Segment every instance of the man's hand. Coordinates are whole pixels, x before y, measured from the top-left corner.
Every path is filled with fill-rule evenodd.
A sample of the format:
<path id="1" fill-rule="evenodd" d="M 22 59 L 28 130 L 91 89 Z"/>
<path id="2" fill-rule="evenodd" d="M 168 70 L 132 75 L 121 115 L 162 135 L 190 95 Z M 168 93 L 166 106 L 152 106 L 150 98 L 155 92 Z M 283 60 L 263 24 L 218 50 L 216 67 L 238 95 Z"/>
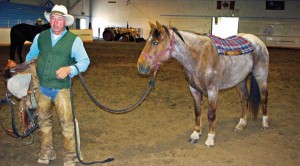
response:
<path id="1" fill-rule="evenodd" d="M 67 67 L 62 67 L 56 71 L 56 77 L 60 79 L 63 79 L 69 75 L 71 71 L 71 69 L 68 65 Z"/>

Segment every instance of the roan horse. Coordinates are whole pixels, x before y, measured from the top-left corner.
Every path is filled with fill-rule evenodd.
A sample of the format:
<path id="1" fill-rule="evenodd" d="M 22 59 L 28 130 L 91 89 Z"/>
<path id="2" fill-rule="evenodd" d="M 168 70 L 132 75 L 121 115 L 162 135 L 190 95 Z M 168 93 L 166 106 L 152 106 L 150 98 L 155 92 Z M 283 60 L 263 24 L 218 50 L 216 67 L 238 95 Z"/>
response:
<path id="1" fill-rule="evenodd" d="M 151 29 L 149 38 L 146 43 L 138 60 L 137 65 L 139 73 L 144 74 L 149 74 L 153 69 L 155 74 L 161 64 L 171 58 L 175 58 L 183 67 L 188 81 L 191 94 L 194 100 L 195 112 L 195 128 L 190 137 L 190 143 L 197 143 L 202 132 L 202 105 L 203 95 L 207 96 L 208 100 L 208 116 L 209 128 L 207 140 L 204 143 L 209 147 L 214 146 L 216 130 L 216 113 L 218 94 L 220 90 L 227 89 L 236 86 L 239 94 L 242 108 L 240 120 L 234 129 L 239 130 L 243 130 L 247 123 L 247 110 L 250 109 L 256 119 L 259 107 L 263 110 L 262 127 L 265 129 L 269 127 L 267 113 L 267 99 L 268 95 L 267 86 L 267 82 L 269 63 L 269 53 L 264 43 L 256 36 L 249 34 L 238 34 L 237 36 L 242 37 L 252 45 L 253 50 L 242 55 L 232 56 L 218 54 L 216 47 L 211 38 L 206 35 L 201 35 L 184 31 L 179 31 L 174 28 L 169 29 L 156 21 L 156 25 L 150 23 Z M 247 76 L 251 77 L 250 94 L 248 93 L 247 84 Z"/>
<path id="2" fill-rule="evenodd" d="M 16 25 L 11 28 L 10 37 L 10 59 L 14 61 L 15 61 L 15 53 L 17 49 L 17 55 L 18 53 L 20 63 L 24 62 L 23 61 L 22 55 L 22 51 L 24 44 L 25 41 L 29 41 L 32 42 L 35 36 L 42 31 L 50 28 L 50 24 L 45 24 L 41 26 L 37 26 L 21 23 L 23 24 L 18 24 Z"/>

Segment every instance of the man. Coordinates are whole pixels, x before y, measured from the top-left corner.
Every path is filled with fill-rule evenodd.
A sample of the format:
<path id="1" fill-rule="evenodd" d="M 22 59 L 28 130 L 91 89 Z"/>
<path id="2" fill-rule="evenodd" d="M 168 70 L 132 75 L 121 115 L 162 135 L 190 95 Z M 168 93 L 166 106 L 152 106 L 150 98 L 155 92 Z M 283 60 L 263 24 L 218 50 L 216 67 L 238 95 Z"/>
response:
<path id="1" fill-rule="evenodd" d="M 42 25 L 42 21 L 44 21 L 40 18 L 39 17 L 36 21 L 36 25 L 35 23 L 36 26 L 41 26 Z"/>
<path id="2" fill-rule="evenodd" d="M 70 93 L 70 78 L 78 74 L 74 64 L 79 68 L 80 72 L 84 72 L 87 68 L 90 62 L 82 41 L 79 37 L 66 30 L 66 26 L 71 26 L 74 22 L 74 17 L 68 14 L 66 7 L 62 5 L 55 5 L 50 13 L 44 13 L 45 17 L 50 24 L 51 28 L 42 32 L 35 37 L 29 52 L 26 57 L 26 61 L 29 61 L 37 57 L 37 74 L 39 79 L 40 91 L 40 95 L 38 99 L 38 109 L 41 145 L 41 149 L 39 155 L 38 163 L 44 164 L 48 164 L 50 160 L 53 160 L 57 157 L 53 147 L 52 114 L 51 108 L 53 103 L 57 112 L 62 130 L 64 149 L 64 165 L 75 165 L 76 159 L 76 154 L 74 126 L 72 119 L 72 113 Z"/>

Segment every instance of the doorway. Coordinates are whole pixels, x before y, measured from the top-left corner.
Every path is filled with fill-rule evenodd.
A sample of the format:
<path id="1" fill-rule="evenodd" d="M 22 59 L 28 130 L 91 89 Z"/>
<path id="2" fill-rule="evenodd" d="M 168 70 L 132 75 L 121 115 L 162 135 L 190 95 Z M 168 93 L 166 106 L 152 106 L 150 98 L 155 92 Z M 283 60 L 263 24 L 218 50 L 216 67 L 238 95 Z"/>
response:
<path id="1" fill-rule="evenodd" d="M 238 33 L 238 29 L 239 17 L 213 17 L 212 22 L 212 34 L 219 37 L 224 38 L 226 38 L 230 36 L 236 35 Z"/>
<path id="2" fill-rule="evenodd" d="M 80 18 L 82 19 L 77 19 L 75 20 L 76 24 L 76 29 L 87 29 L 87 22 L 85 18 Z"/>

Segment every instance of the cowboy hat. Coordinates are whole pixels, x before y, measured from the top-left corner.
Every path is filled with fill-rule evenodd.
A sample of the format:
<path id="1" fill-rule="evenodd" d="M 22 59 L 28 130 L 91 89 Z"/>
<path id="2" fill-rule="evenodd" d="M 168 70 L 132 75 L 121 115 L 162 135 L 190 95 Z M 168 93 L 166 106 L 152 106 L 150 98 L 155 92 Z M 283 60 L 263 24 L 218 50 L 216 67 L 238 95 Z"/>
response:
<path id="1" fill-rule="evenodd" d="M 53 10 L 49 13 L 45 12 L 44 15 L 47 21 L 50 22 L 50 18 L 51 14 L 57 14 L 65 17 L 67 21 L 67 25 L 65 26 L 69 26 L 73 24 L 74 22 L 74 18 L 73 16 L 68 14 L 68 11 L 66 7 L 62 5 L 56 5 L 51 9 Z"/>
<path id="2" fill-rule="evenodd" d="M 37 22 L 41 22 L 44 21 L 40 18 L 39 18 L 35 21 Z"/>

